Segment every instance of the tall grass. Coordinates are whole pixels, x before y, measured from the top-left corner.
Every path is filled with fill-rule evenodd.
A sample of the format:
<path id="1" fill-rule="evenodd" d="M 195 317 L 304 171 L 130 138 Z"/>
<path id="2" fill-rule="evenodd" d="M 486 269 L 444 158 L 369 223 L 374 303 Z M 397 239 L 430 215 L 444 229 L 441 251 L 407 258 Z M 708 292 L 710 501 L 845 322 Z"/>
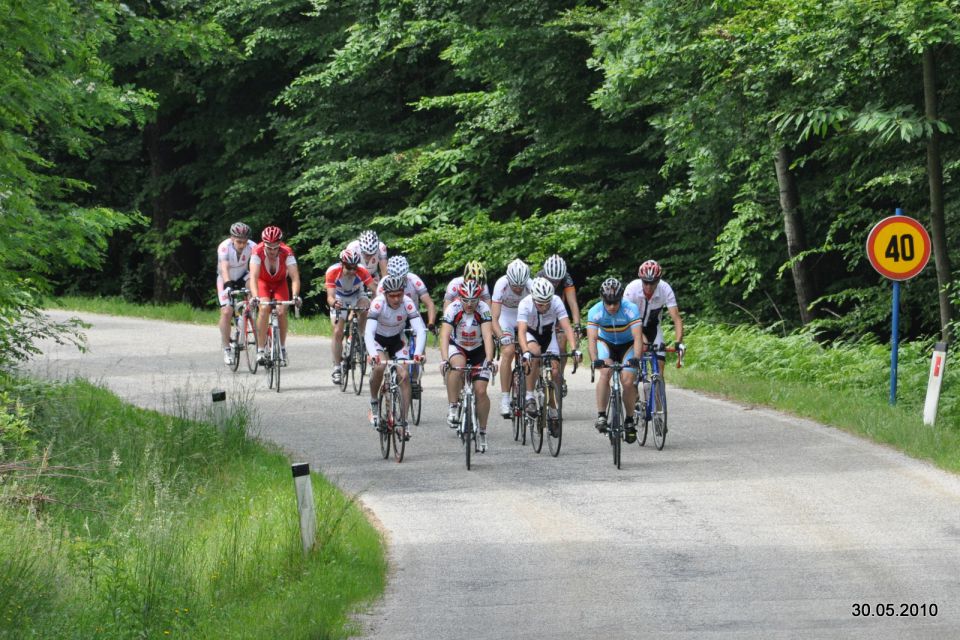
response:
<path id="1" fill-rule="evenodd" d="M 687 387 L 717 393 L 746 402 L 771 406 L 842 428 L 894 446 L 916 457 L 928 459 L 945 468 L 960 472 L 960 372 L 956 366 L 946 367 L 935 428 L 922 425 L 922 413 L 929 372 L 932 343 L 918 341 L 901 344 L 899 353 L 897 406 L 889 407 L 890 346 L 867 340 L 857 343 L 837 343 L 825 347 L 803 332 L 781 338 L 753 327 L 731 327 L 698 323 L 688 328 L 685 341 L 689 349 L 683 370 L 668 368 L 667 379 Z"/>
<path id="2" fill-rule="evenodd" d="M 46 393 L 33 407 L 34 435 L 51 454 L 49 461 L 67 469 L 92 460 L 96 467 L 62 475 L 6 474 L 0 494 L 0 637 L 87 638 L 274 638 L 340 638 L 352 633 L 349 615 L 356 606 L 383 591 L 385 564 L 380 538 L 354 503 L 317 475 L 312 476 L 320 529 L 314 551 L 305 556 L 301 550 L 295 492 L 287 458 L 247 437 L 252 418 L 239 406 L 219 420 L 219 429 L 186 416 L 171 417 L 126 406 L 109 393 L 79 381 Z"/>

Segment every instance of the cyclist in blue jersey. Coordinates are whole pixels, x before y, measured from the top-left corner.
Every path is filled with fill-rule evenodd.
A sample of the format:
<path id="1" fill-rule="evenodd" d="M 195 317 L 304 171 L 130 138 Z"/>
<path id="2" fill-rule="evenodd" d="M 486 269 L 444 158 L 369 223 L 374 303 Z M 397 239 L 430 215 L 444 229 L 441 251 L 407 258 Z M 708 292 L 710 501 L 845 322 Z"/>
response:
<path id="1" fill-rule="evenodd" d="M 615 278 L 608 278 L 601 285 L 601 301 L 589 309 L 587 324 L 588 352 L 595 368 L 616 362 L 630 365 L 622 373 L 623 398 L 626 415 L 624 424 L 627 442 L 634 442 L 636 438 L 636 428 L 633 415 L 637 398 L 636 376 L 639 365 L 639 357 L 643 352 L 644 339 L 640 311 L 636 305 L 623 299 L 624 288 L 621 282 Z M 598 415 L 595 426 L 600 433 L 605 433 L 607 428 L 606 404 L 608 400 L 611 370 L 607 368 L 600 368 L 596 394 Z"/>

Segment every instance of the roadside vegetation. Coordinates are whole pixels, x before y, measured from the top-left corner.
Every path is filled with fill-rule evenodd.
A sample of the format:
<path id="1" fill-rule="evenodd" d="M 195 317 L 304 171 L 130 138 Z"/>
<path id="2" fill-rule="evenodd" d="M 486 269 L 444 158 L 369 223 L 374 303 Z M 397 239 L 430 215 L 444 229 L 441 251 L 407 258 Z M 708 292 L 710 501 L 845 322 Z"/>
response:
<path id="1" fill-rule="evenodd" d="M 342 638 L 356 631 L 350 616 L 358 606 L 383 592 L 386 568 L 381 539 L 355 503 L 314 473 L 312 477 L 319 523 L 315 550 L 306 556 L 302 552 L 294 488 L 288 458 L 252 438 L 256 418 L 241 401 L 218 416 L 181 406 L 172 417 L 126 405 L 108 392 L 84 382 L 59 385 L 4 379 L 0 417 L 0 638 Z"/>

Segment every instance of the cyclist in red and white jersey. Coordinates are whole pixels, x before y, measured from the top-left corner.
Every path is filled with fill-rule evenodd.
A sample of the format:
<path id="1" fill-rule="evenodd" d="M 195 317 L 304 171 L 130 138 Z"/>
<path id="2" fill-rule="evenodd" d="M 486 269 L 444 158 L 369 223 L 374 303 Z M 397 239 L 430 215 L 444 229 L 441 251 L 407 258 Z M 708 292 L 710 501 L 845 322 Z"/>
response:
<path id="1" fill-rule="evenodd" d="M 269 306 L 259 303 L 270 300 L 295 301 L 298 307 L 301 301 L 299 295 L 301 285 L 297 262 L 292 249 L 282 241 L 283 233 L 278 226 L 268 226 L 261 233 L 261 242 L 254 248 L 250 261 L 250 274 L 251 290 L 254 303 L 260 305 L 257 320 L 257 349 L 258 361 L 262 364 L 265 360 L 264 345 L 270 313 Z M 285 342 L 287 334 L 287 306 L 278 306 L 281 350 L 281 366 L 287 366 L 287 355 L 285 349 Z M 289 288 L 287 282 L 288 276 L 290 280 Z"/>
<path id="2" fill-rule="evenodd" d="M 555 295 L 552 283 L 545 278 L 537 277 L 531 282 L 531 294 L 523 299 L 519 306 L 517 316 L 517 337 L 524 361 L 530 364 L 530 373 L 526 379 L 525 405 L 528 414 L 536 415 L 537 407 L 533 391 L 539 369 L 540 361 L 531 357 L 548 353 L 561 354 L 557 334 L 558 326 L 571 346 L 576 344 L 574 333 L 566 310 L 559 297 Z M 554 380 L 559 379 L 560 370 L 559 363 L 552 362 Z M 552 420 L 556 418 L 556 408 L 552 407 L 548 409 L 548 418 Z M 574 350 L 574 357 L 578 362 L 581 358 L 580 351 Z"/>
<path id="3" fill-rule="evenodd" d="M 495 372 L 493 336 L 489 306 L 480 299 L 481 287 L 477 281 L 468 279 L 461 283 L 457 298 L 445 310 L 441 326 L 439 344 L 442 370 L 447 372 L 446 383 L 449 406 L 448 423 L 451 428 L 457 427 L 458 404 L 459 394 L 463 384 L 463 371 L 447 371 L 449 366 L 481 366 L 485 369 L 475 378 L 474 388 L 479 429 L 479 444 L 481 452 L 487 449 L 486 431 L 490 405 L 486 389 L 491 372 Z"/>
<path id="4" fill-rule="evenodd" d="M 356 253 L 361 258 L 361 263 L 376 281 L 387 275 L 387 246 L 381 241 L 373 230 L 364 230 L 357 239 L 349 243 L 346 248 Z"/>
<path id="5" fill-rule="evenodd" d="M 346 249 L 340 253 L 340 260 L 329 267 L 325 275 L 325 286 L 333 331 L 332 348 L 333 366 L 331 377 L 334 384 L 340 384 L 342 375 L 341 362 L 343 346 L 342 342 L 347 315 L 339 310 L 344 307 L 357 307 L 364 310 L 359 312 L 360 331 L 364 330 L 366 319 L 366 310 L 370 301 L 366 294 L 365 287 L 373 292 L 376 285 L 375 280 L 367 269 L 360 264 L 360 254 L 350 249 Z M 359 335 L 351 338 L 360 339 Z"/>
<path id="6" fill-rule="evenodd" d="M 481 300 L 489 305 L 491 301 L 491 297 L 490 292 L 486 284 L 486 270 L 481 262 L 475 260 L 467 263 L 464 268 L 463 276 L 459 276 L 454 278 L 449 282 L 444 295 L 443 306 L 444 311 L 459 295 L 459 289 L 463 282 L 467 280 L 473 280 L 479 283 L 481 287 Z"/>
<path id="7" fill-rule="evenodd" d="M 230 236 L 219 244 L 217 251 L 217 280 L 216 284 L 221 311 L 219 321 L 225 364 L 233 364 L 233 350 L 230 345 L 230 332 L 233 315 L 233 307 L 230 302 L 229 293 L 230 289 L 249 288 L 249 261 L 256 244 L 250 238 L 251 228 L 243 222 L 237 222 L 230 226 Z"/>
<path id="8" fill-rule="evenodd" d="M 510 388 L 512 372 L 511 368 L 515 351 L 517 312 L 521 300 L 530 294 L 530 269 L 522 260 L 516 259 L 509 264 L 505 275 L 499 278 L 493 288 L 491 311 L 493 323 L 492 327 L 495 339 L 499 340 L 501 346 L 500 375 L 501 396 L 500 413 L 503 418 L 510 418 Z"/>
<path id="9" fill-rule="evenodd" d="M 683 342 L 684 330 L 674 291 L 670 285 L 662 279 L 662 269 L 655 260 L 647 260 L 641 264 L 638 270 L 638 278 L 629 283 L 624 292 L 624 298 L 636 304 L 641 314 L 643 331 L 648 344 L 664 345 L 664 338 L 661 322 L 662 311 L 666 308 L 673 322 L 677 354 L 681 360 L 686 347 Z M 656 354 L 661 361 L 661 374 L 665 374 L 665 369 L 662 365 L 665 360 L 666 352 L 662 350 Z"/>
<path id="10" fill-rule="evenodd" d="M 371 422 L 376 426 L 375 418 L 378 414 L 377 399 L 385 369 L 384 359 L 412 359 L 421 360 L 426 340 L 426 329 L 416 305 L 411 298 L 405 295 L 406 278 L 399 276 L 389 276 L 380 281 L 385 293 L 377 295 L 370 305 L 364 337 L 371 364 L 370 390 Z M 410 404 L 411 391 L 407 366 L 397 368 L 404 398 L 399 426 L 406 426 L 406 409 Z M 404 330 L 408 322 L 415 333 L 413 352 L 404 340 Z M 410 438 L 409 426 L 405 434 Z"/>

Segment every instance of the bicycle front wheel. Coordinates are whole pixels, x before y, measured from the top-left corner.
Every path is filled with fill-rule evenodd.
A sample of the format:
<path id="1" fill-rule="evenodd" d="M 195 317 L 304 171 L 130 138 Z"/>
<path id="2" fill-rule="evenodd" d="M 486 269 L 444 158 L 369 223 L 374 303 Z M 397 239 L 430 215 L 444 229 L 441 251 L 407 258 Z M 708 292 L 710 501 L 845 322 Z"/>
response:
<path id="1" fill-rule="evenodd" d="M 251 374 L 256 374 L 258 367 L 256 334 L 255 327 L 252 318 L 248 315 L 244 315 L 243 325 L 242 339 L 244 347 L 247 367 Z"/>
<path id="2" fill-rule="evenodd" d="M 650 419 L 650 409 L 652 405 L 650 398 L 651 382 L 644 381 L 640 388 L 640 396 L 638 400 L 635 418 L 638 430 L 638 437 L 637 441 L 639 446 L 644 446 L 647 438 Z"/>
<path id="3" fill-rule="evenodd" d="M 341 372 L 340 386 L 342 392 L 346 392 L 348 386 L 355 355 L 355 346 L 352 339 L 348 348 L 344 345 L 340 362 Z M 344 337 L 344 344 L 348 338 Z"/>
<path id="4" fill-rule="evenodd" d="M 609 435 L 612 447 L 614 464 L 619 470 L 621 467 L 621 449 L 622 447 L 620 434 L 611 429 Z"/>
<path id="5" fill-rule="evenodd" d="M 239 367 L 240 357 L 240 352 L 243 346 L 242 339 L 242 316 L 239 316 L 234 319 L 234 325 L 232 339 L 230 344 L 232 359 L 230 367 L 233 372 L 237 371 Z"/>
<path id="6" fill-rule="evenodd" d="M 562 413 L 562 395 L 559 383 L 554 382 L 550 385 L 547 397 L 546 407 L 548 434 L 548 445 L 550 452 L 553 457 L 557 457 L 560 451 L 562 442 L 562 428 L 563 424 Z M 556 404 L 555 413 L 555 419 L 549 419 L 549 414 L 552 413 L 550 407 L 552 401 Z"/>
<path id="7" fill-rule="evenodd" d="M 542 449 L 544 432 L 546 417 L 546 412 L 544 406 L 538 406 L 537 415 L 533 417 L 527 416 L 527 421 L 530 426 L 531 445 L 536 453 L 540 453 Z M 541 382 L 537 380 L 535 391 L 535 397 L 539 399 L 544 398 L 543 389 Z"/>
<path id="8" fill-rule="evenodd" d="M 467 470 L 471 470 L 471 456 L 474 443 L 474 427 L 473 420 L 472 399 L 463 405 L 462 414 L 463 444 L 465 452 L 465 461 Z"/>
<path id="9" fill-rule="evenodd" d="M 395 389 L 390 395 L 391 399 L 391 411 L 392 416 L 391 421 L 392 426 L 391 431 L 395 458 L 398 463 L 402 462 L 405 453 L 406 435 L 406 428 L 398 425 L 401 415 L 401 410 L 403 402 L 402 394 L 399 389 Z"/>
<path id="10" fill-rule="evenodd" d="M 654 444 L 658 450 L 662 450 L 665 444 L 665 440 L 667 432 L 667 404 L 664 380 L 655 377 L 652 383 L 653 387 L 653 399 L 652 416 Z"/>
<path id="11" fill-rule="evenodd" d="M 612 392 L 608 404 L 607 412 L 608 414 L 608 434 L 612 448 L 614 465 L 621 469 L 622 437 L 622 420 L 621 401 L 616 392 Z"/>
<path id="12" fill-rule="evenodd" d="M 379 434 L 380 449 L 383 459 L 387 459 L 390 454 L 392 424 L 392 420 L 388 398 L 382 389 L 378 397 L 378 405 L 377 426 Z"/>
<path id="13" fill-rule="evenodd" d="M 519 368 L 515 368 L 512 375 L 510 394 L 511 392 L 510 406 L 514 438 L 515 441 L 519 441 L 522 435 L 525 444 L 525 431 L 523 421 L 523 412 L 521 399 L 523 399 L 521 379 L 521 375 Z"/>
<path id="14" fill-rule="evenodd" d="M 408 420 L 411 420 L 416 425 L 420 425 L 420 420 L 422 405 L 422 388 L 421 384 L 422 376 L 422 368 L 420 364 L 412 365 L 409 377 L 411 381 L 410 403 Z"/>
<path id="15" fill-rule="evenodd" d="M 274 335 L 271 328 L 269 326 L 265 343 L 265 348 L 266 358 L 265 365 L 267 369 L 269 377 L 269 388 L 273 390 L 275 382 L 276 363 L 273 359 L 274 345 Z"/>

